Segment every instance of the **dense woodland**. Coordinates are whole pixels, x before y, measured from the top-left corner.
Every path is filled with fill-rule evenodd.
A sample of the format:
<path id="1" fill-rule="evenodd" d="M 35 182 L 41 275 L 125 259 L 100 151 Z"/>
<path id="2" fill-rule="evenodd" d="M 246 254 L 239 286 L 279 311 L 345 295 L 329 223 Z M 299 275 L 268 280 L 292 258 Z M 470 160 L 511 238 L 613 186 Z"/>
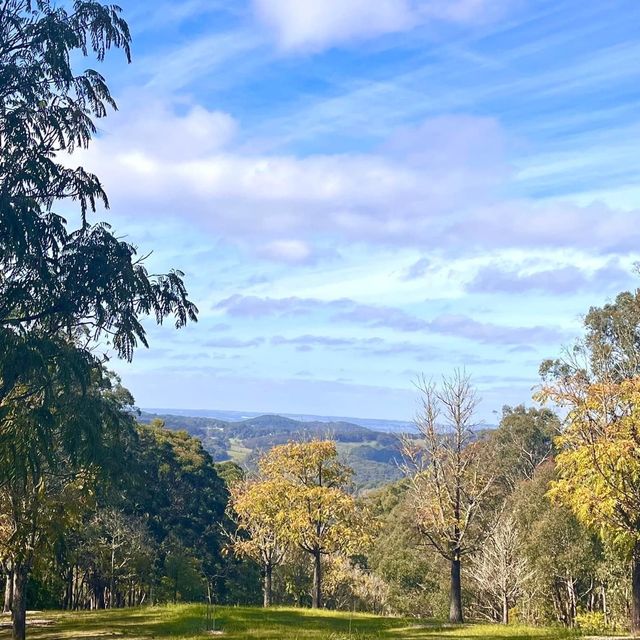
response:
<path id="1" fill-rule="evenodd" d="M 89 144 L 99 119 L 115 106 L 104 78 L 94 71 L 75 72 L 70 60 L 91 54 L 100 60 L 113 48 L 129 58 L 130 32 L 117 7 L 79 0 L 64 9 L 47 0 L 0 2 L 0 560 L 5 610 L 10 611 L 16 640 L 26 637 L 26 608 L 100 609 L 179 601 L 290 604 L 447 618 L 453 622 L 481 619 L 575 626 L 590 632 L 640 627 L 640 291 L 619 294 L 614 302 L 585 315 L 584 335 L 558 359 L 543 363 L 534 408 L 506 407 L 496 430 L 477 429 L 477 393 L 465 371 L 416 382 L 422 408 L 416 420 L 417 434 L 391 444 L 391 436 L 378 435 L 375 448 L 395 446 L 402 477 L 375 490 L 365 490 L 335 441 L 322 436 L 291 443 L 291 434 L 265 438 L 254 423 L 237 427 L 236 437 L 264 451 L 244 469 L 232 462 L 216 462 L 199 439 L 158 422 L 138 424 L 131 395 L 109 371 L 104 353 L 130 360 L 139 346 L 148 346 L 143 317 L 180 328 L 198 317 L 179 271 L 151 275 L 138 251 L 93 217 L 98 204 L 109 205 L 98 177 L 59 159 L 61 154 Z M 71 225 L 58 211 L 77 207 L 77 224 Z"/>

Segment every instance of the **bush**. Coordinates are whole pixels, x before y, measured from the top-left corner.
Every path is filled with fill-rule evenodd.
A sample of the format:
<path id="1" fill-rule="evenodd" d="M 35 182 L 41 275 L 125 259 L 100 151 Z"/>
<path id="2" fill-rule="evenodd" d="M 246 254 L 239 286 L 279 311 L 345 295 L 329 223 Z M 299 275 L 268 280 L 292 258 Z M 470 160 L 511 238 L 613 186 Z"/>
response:
<path id="1" fill-rule="evenodd" d="M 606 624 L 605 617 L 602 612 L 585 612 L 576 614 L 576 626 L 583 634 L 601 635 L 604 633 L 611 631 L 611 627 Z"/>

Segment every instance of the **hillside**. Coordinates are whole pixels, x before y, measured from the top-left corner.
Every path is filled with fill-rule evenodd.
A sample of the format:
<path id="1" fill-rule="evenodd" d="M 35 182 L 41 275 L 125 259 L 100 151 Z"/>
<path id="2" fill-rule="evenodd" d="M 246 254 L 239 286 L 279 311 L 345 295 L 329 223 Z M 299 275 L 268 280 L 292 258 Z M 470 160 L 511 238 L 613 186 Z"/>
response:
<path id="1" fill-rule="evenodd" d="M 356 486 L 360 489 L 370 489 L 401 477 L 400 465 L 399 439 L 397 435 L 382 432 L 344 421 L 329 422 L 313 421 L 302 421 L 278 415 L 263 415 L 233 422 L 209 417 L 151 413 L 143 411 L 138 418 L 142 422 L 147 423 L 156 418 L 162 419 L 168 428 L 175 430 L 183 430 L 200 439 L 215 461 L 233 460 L 246 468 L 251 468 L 260 453 L 274 446 L 293 440 L 302 440 L 312 438 L 329 438 L 336 441 L 344 461 L 354 469 Z"/>

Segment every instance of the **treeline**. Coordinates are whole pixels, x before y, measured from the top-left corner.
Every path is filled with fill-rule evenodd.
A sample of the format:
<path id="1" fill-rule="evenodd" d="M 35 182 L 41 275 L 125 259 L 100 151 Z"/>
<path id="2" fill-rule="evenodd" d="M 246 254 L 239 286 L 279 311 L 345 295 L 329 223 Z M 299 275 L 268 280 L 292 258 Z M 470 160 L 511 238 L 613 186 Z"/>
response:
<path id="1" fill-rule="evenodd" d="M 242 566 L 223 553 L 226 542 L 224 531 L 232 526 L 225 516 L 229 494 L 221 475 L 241 477 L 236 465 L 216 466 L 200 442 L 186 433 L 167 430 L 160 421 L 147 425 L 137 424 L 123 411 L 117 439 L 110 440 L 108 454 L 99 471 L 96 466 L 79 469 L 60 483 L 58 470 L 43 474 L 38 495 L 33 498 L 38 514 L 30 513 L 30 521 L 38 527 L 26 589 L 26 597 L 31 607 L 76 610 L 134 606 L 161 602 L 202 601 L 214 595 L 217 602 L 253 602 L 257 595 L 256 581 L 250 579 L 253 567 L 246 564 Z M 4 612 L 11 611 L 16 576 L 22 548 L 25 509 L 15 510 L 11 504 L 2 503 L 0 539 L 0 564 L 4 578 Z M 116 388 L 120 396 L 126 398 L 127 394 Z"/>
<path id="2" fill-rule="evenodd" d="M 312 439 L 331 439 L 343 445 L 342 450 L 349 450 L 349 463 L 354 469 L 358 488 L 374 488 L 400 477 L 398 464 L 401 458 L 398 437 L 347 422 L 334 422 L 300 421 L 276 415 L 266 415 L 235 422 L 228 422 L 214 418 L 168 415 L 158 415 L 142 412 L 138 420 L 147 423 L 160 417 L 169 428 L 187 431 L 201 440 L 215 461 L 227 461 L 231 459 L 234 446 L 238 444 L 249 451 L 241 464 L 248 468 L 254 468 L 260 453 L 271 448 L 294 440 L 301 441 Z"/>
<path id="3" fill-rule="evenodd" d="M 350 470 L 338 461 L 334 443 L 315 442 L 278 446 L 260 459 L 257 472 L 231 488 L 233 515 L 238 524 L 234 549 L 262 564 L 265 603 L 302 603 L 311 589 L 314 604 L 443 618 L 459 623 L 467 619 L 486 619 L 501 623 L 559 624 L 592 632 L 611 632 L 630 627 L 638 631 L 640 620 L 640 297 L 639 291 L 621 293 L 612 304 L 590 310 L 585 319 L 585 335 L 560 359 L 544 362 L 534 400 L 562 408 L 562 420 L 552 408 L 505 407 L 497 430 L 475 429 L 478 397 L 469 377 L 461 371 L 437 381 L 422 379 L 417 383 L 423 407 L 416 422 L 419 435 L 406 438 L 402 446 L 404 479 L 353 501 L 350 497 Z M 342 527 L 343 546 L 323 548 L 322 533 L 335 527 Z M 352 519 L 359 523 L 358 545 L 350 550 Z M 327 476 L 332 492 L 323 487 L 322 474 L 325 463 L 335 470 Z M 349 499 L 347 511 L 330 511 Z M 304 556 L 314 547 L 314 565 Z M 326 452 L 320 464 L 318 450 Z"/>

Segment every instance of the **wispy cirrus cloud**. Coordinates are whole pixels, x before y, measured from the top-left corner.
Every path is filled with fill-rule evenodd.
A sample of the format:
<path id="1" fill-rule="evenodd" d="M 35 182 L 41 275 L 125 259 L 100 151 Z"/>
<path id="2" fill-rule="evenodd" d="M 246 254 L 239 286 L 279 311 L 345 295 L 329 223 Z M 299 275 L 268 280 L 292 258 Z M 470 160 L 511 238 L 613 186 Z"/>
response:
<path id="1" fill-rule="evenodd" d="M 375 0 L 324 0 L 320 2 L 302 2 L 298 0 L 254 0 L 253 5 L 257 18 L 274 32 L 279 47 L 286 51 L 320 51 L 329 47 L 409 30 L 427 21 L 441 21 L 462 24 L 486 21 L 500 13 L 506 3 L 486 0 Z"/>
<path id="2" fill-rule="evenodd" d="M 255 338 L 248 340 L 243 340 L 231 337 L 220 338 L 207 340 L 203 343 L 204 347 L 210 348 L 233 349 L 247 349 L 260 346 L 265 343 L 265 339 L 261 337 Z"/>

